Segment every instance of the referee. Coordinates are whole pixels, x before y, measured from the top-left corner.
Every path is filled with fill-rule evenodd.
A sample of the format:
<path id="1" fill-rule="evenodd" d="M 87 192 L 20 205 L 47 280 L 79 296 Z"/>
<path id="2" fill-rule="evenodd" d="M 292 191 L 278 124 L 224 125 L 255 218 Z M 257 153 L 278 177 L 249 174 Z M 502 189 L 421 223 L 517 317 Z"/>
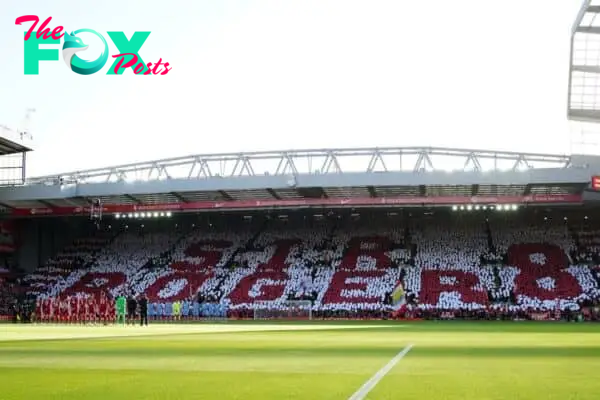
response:
<path id="1" fill-rule="evenodd" d="M 138 301 L 140 313 L 140 326 L 148 325 L 148 301 L 145 295 L 146 294 L 142 294 L 140 299 Z"/>

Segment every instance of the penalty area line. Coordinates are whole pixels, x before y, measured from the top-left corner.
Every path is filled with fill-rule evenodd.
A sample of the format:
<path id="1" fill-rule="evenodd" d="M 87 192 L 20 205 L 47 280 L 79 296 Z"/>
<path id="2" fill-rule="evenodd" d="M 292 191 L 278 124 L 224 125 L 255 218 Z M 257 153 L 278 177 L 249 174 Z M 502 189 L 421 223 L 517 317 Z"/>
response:
<path id="1" fill-rule="evenodd" d="M 402 350 L 393 358 L 382 368 L 378 371 L 353 394 L 348 400 L 363 400 L 367 395 L 381 380 L 412 348 L 414 344 L 409 344 Z"/>

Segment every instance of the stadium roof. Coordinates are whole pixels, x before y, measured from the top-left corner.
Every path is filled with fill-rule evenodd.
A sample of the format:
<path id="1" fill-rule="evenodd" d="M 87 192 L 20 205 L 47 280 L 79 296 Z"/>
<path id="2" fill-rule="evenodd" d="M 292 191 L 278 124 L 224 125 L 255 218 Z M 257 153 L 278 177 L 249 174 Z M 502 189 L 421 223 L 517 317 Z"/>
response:
<path id="1" fill-rule="evenodd" d="M 572 29 L 570 71 L 569 82 L 568 115 L 570 119 L 589 122 L 600 122 L 600 0 L 584 0 Z"/>
<path id="2" fill-rule="evenodd" d="M 15 154 L 28 152 L 33 150 L 29 148 L 13 141 L 3 137 L 0 137 L 0 156 Z"/>
<path id="3" fill-rule="evenodd" d="M 8 189 L 0 188 L 0 203 L 12 209 L 16 215 L 89 213 L 89 206 L 93 200 L 100 199 L 107 213 L 116 212 L 171 210 L 242 209 L 277 207 L 311 207 L 406 206 L 501 203 L 581 203 L 584 190 L 590 186 L 591 177 L 600 171 L 600 157 L 594 156 L 544 154 L 422 147 L 296 150 L 202 155 L 197 155 L 73 172 L 29 179 L 27 185 Z"/>
<path id="4" fill-rule="evenodd" d="M 372 148 L 309 149 L 215 154 L 203 154 L 128 164 L 28 178 L 28 185 L 42 184 L 47 185 L 74 183 L 83 184 L 121 182 L 143 182 L 173 179 L 195 180 L 199 179 L 265 176 L 334 175 L 353 173 L 400 172 L 449 172 L 472 171 L 478 172 L 501 171 L 519 171 L 544 168 L 566 168 L 572 166 L 573 156 L 564 155 L 484 150 L 424 147 L 376 147 Z M 588 161 L 592 160 L 600 165 L 600 157 L 588 157 Z"/>

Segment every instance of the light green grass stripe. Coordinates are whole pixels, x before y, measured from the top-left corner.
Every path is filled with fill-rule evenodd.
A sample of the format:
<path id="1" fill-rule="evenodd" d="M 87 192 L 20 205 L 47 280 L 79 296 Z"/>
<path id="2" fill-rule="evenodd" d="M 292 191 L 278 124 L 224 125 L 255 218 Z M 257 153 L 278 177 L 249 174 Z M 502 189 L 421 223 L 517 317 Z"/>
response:
<path id="1" fill-rule="evenodd" d="M 156 324 L 148 327 L 130 326 L 104 326 L 100 325 L 86 326 L 51 325 L 5 325 L 0 328 L 0 342 L 40 340 L 87 339 L 95 339 L 142 336 L 157 336 L 187 334 L 195 334 L 269 332 L 304 331 L 358 330 L 367 329 L 396 328 L 393 326 L 361 325 L 298 324 L 294 325 L 282 324 L 248 324 L 244 325 L 232 324 Z"/>

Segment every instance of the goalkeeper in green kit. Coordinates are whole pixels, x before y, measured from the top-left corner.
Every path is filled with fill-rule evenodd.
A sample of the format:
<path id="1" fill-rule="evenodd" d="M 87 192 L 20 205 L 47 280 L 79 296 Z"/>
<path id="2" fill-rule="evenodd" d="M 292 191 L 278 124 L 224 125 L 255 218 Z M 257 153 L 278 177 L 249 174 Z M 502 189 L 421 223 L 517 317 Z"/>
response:
<path id="1" fill-rule="evenodd" d="M 124 325 L 126 321 L 125 317 L 126 313 L 126 299 L 124 296 L 120 295 L 117 299 L 116 301 L 116 305 L 117 323 L 121 323 Z"/>

